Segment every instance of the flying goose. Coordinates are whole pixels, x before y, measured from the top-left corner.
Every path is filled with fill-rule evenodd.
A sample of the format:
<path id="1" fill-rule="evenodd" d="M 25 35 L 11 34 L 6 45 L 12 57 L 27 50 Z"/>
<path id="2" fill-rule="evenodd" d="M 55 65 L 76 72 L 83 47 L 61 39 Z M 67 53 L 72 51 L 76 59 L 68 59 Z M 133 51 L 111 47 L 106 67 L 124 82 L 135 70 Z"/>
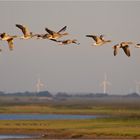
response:
<path id="1" fill-rule="evenodd" d="M 106 43 L 111 42 L 111 40 L 104 40 L 104 35 L 97 36 L 93 35 L 86 35 L 86 37 L 90 37 L 95 41 L 94 45 L 96 46 L 100 46 Z"/>
<path id="2" fill-rule="evenodd" d="M 68 39 L 67 40 L 59 41 L 56 42 L 60 42 L 59 45 L 65 45 L 73 43 L 79 45 L 81 43 L 77 43 L 77 40 L 75 39 L 72 40 Z"/>
<path id="3" fill-rule="evenodd" d="M 66 35 L 68 35 L 68 33 L 62 33 L 66 30 L 67 26 L 65 26 L 57 32 L 55 32 L 47 28 L 44 29 L 49 33 L 45 35 L 46 38 L 51 39 L 57 39 L 62 37 Z"/>
<path id="4" fill-rule="evenodd" d="M 48 34 L 36 34 L 37 39 L 48 39 L 50 35 Z M 58 40 L 54 39 L 49 39 L 49 40 L 57 42 L 60 42 Z"/>
<path id="5" fill-rule="evenodd" d="M 17 38 L 17 36 L 11 36 L 5 33 L 1 33 L 3 34 L 0 34 L 1 40 L 7 41 L 9 46 L 9 49 L 12 50 L 13 50 L 14 46 L 13 42 L 14 38 Z"/>
<path id="6" fill-rule="evenodd" d="M 29 39 L 37 35 L 33 35 L 33 33 L 29 31 L 29 30 L 26 26 L 18 24 L 16 24 L 16 28 L 17 26 L 20 30 L 21 28 L 21 30 L 23 34 L 24 35 L 19 38 L 24 39 Z"/>
<path id="7" fill-rule="evenodd" d="M 117 44 L 113 46 L 114 52 L 114 56 L 116 56 L 118 52 L 119 48 L 122 48 L 125 53 L 129 58 L 130 56 L 130 52 L 129 45 L 134 43 L 130 42 L 122 42 L 119 44 Z"/>

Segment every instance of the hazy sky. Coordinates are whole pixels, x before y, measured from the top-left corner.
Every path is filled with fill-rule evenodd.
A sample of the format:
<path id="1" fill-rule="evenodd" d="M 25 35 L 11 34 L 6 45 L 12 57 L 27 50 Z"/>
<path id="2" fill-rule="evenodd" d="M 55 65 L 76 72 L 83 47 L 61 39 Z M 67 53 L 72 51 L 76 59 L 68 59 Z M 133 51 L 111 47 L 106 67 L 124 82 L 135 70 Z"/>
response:
<path id="1" fill-rule="evenodd" d="M 21 31 L 14 24 L 22 24 L 28 26 L 33 33 L 46 33 L 45 28 L 46 27 L 56 31 L 60 30 L 63 26 L 67 25 L 67 31 L 70 35 L 61 39 L 77 39 L 80 43 L 80 48 L 77 48 L 74 44 L 63 46 L 63 47 L 54 42 L 47 40 L 39 40 L 35 39 L 25 40 L 15 39 L 15 47 L 14 51 L 9 51 L 8 48 L 7 42 L 1 41 L 0 45 L 3 50 L 0 55 L 0 90 L 5 92 L 28 91 L 35 91 L 35 85 L 39 75 L 45 86 L 42 90 L 48 90 L 53 93 L 61 91 L 68 92 L 102 92 L 101 82 L 103 81 L 105 72 L 111 84 L 109 90 L 109 94 L 124 94 L 135 91 L 135 80 L 140 81 L 140 49 L 131 47 L 131 58 L 127 57 L 121 49 L 117 56 L 113 56 L 113 51 L 112 46 L 122 41 L 133 41 L 140 44 L 140 2 L 136 1 L 111 1 L 67 1 L 69 2 L 61 1 L 23 1 L 19 2 L 15 1 L 0 1 L 0 32 L 6 32 L 12 35 L 22 35 Z M 92 39 L 85 37 L 86 34 L 98 34 L 96 35 L 104 34 L 106 39 L 112 40 L 112 42 L 100 47 L 92 48 L 91 45 L 93 43 Z"/>

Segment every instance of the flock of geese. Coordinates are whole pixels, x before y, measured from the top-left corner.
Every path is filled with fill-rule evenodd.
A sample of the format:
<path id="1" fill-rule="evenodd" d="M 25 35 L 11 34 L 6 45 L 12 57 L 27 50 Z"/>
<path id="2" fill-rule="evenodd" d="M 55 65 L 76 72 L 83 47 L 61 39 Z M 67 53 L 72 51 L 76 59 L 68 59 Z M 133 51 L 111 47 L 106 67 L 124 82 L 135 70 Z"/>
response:
<path id="1" fill-rule="evenodd" d="M 56 32 L 51 30 L 47 28 L 45 28 L 45 29 L 47 33 L 43 34 L 34 34 L 31 32 L 29 30 L 26 26 L 20 24 L 16 24 L 16 27 L 20 29 L 22 31 L 23 35 L 23 36 L 10 35 L 4 32 L 0 34 L 0 40 L 7 41 L 8 43 L 9 49 L 12 50 L 14 49 L 14 44 L 13 42 L 15 38 L 25 39 L 30 39 L 34 37 L 36 37 L 38 39 L 48 39 L 56 42 L 60 45 L 65 45 L 73 43 L 79 45 L 80 43 L 75 39 L 59 40 L 57 39 L 63 38 L 61 37 L 65 36 L 69 34 L 65 32 L 67 27 L 68 26 L 64 26 L 63 28 Z M 118 53 L 118 51 L 121 47 L 122 48 L 125 54 L 129 57 L 130 57 L 130 51 L 129 47 L 130 45 L 134 45 L 134 47 L 139 48 L 140 48 L 140 44 L 138 44 L 131 42 L 122 42 L 113 46 L 114 52 L 113 52 L 115 57 Z M 112 41 L 110 40 L 106 40 L 104 39 L 104 35 L 96 36 L 98 35 L 87 35 L 85 36 L 91 38 L 95 41 L 94 42 L 93 46 L 101 46 L 107 43 L 109 43 Z M 1 49 L 0 49 L 1 52 L 3 50 Z"/>

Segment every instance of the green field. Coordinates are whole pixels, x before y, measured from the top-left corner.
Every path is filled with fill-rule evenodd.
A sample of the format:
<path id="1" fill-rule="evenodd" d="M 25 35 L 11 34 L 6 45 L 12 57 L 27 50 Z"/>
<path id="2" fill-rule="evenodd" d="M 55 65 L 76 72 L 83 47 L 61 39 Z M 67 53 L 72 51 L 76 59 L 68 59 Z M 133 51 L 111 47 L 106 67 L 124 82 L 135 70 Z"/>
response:
<path id="1" fill-rule="evenodd" d="M 94 100 L 94 101 L 68 100 L 67 101 L 57 102 L 45 103 L 41 104 L 39 103 L 21 104 L 15 103 L 17 104 L 1 104 L 0 109 L 0 113 L 27 113 L 54 114 L 97 114 L 110 115 L 110 117 L 108 118 L 89 119 L 85 120 L 33 120 L 8 120 L 10 121 L 4 120 L 0 120 L 0 133 L 2 134 L 7 133 L 12 134 L 10 133 L 29 134 L 35 134 L 39 135 L 45 134 L 44 138 L 140 138 L 140 102 L 134 100 L 132 103 L 132 100 L 124 101 L 126 100 L 112 102 L 112 100 L 104 102 Z"/>

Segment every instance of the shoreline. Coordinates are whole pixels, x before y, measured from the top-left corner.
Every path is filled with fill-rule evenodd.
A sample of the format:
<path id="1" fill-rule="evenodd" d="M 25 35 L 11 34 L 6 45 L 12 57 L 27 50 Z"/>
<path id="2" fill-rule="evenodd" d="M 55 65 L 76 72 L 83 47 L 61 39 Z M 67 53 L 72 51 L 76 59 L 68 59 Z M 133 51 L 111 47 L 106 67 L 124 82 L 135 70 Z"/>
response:
<path id="1" fill-rule="evenodd" d="M 85 134 L 75 133 L 64 130 L 64 132 L 63 132 L 60 130 L 48 130 L 44 131 L 43 129 L 43 131 L 39 130 L 34 131 L 30 130 L 22 130 L 18 129 L 12 130 L 11 130 L 4 129 L 0 130 L 0 135 L 24 135 L 31 136 L 31 138 L 26 138 L 24 139 L 26 140 L 35 140 L 35 139 L 39 140 L 52 139 L 50 140 L 55 139 L 53 140 L 61 139 L 65 140 L 66 139 L 81 139 L 85 140 L 83 139 L 89 140 L 87 139 L 102 140 L 109 140 L 107 139 L 112 140 L 140 140 L 140 136 L 136 137 L 126 136 L 119 136 L 99 135 L 101 136 L 94 134 L 89 134 L 91 135 Z M 25 138 L 15 138 L 17 139 L 15 140 L 20 140 Z M 14 140 L 14 138 L 12 139 L 8 139 L 8 138 L 5 140 Z"/>

